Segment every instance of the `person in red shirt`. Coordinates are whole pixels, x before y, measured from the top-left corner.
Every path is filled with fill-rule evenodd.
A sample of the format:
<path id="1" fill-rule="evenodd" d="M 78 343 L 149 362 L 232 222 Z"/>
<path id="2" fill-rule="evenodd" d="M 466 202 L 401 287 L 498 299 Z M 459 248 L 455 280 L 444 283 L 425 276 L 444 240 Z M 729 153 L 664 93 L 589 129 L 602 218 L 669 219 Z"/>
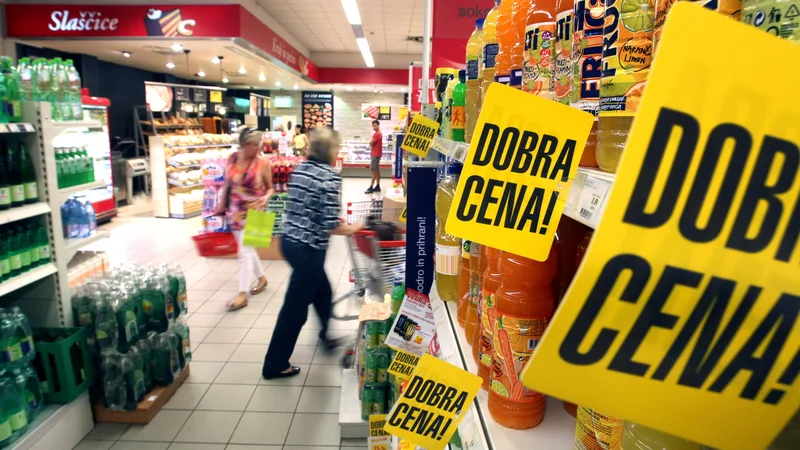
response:
<path id="1" fill-rule="evenodd" d="M 365 192 L 366 195 L 375 192 L 380 192 L 380 171 L 379 173 L 380 165 L 380 161 L 383 151 L 382 149 L 383 145 L 382 138 L 383 140 L 382 134 L 379 128 L 380 123 L 377 119 L 372 122 L 372 127 L 374 131 L 373 137 L 370 142 L 371 150 L 370 168 L 372 175 L 370 187 Z"/>

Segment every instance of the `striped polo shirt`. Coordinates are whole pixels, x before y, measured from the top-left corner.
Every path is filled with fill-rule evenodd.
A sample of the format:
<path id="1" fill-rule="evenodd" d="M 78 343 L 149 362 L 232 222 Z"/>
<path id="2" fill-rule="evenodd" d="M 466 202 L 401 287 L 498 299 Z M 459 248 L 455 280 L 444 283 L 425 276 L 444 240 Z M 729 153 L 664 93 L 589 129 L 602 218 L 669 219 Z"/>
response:
<path id="1" fill-rule="evenodd" d="M 291 240 L 298 243 L 305 243 L 318 250 L 326 249 L 328 245 L 330 232 L 339 226 L 339 216 L 341 208 L 341 177 L 330 165 L 310 159 L 295 168 L 290 177 L 288 184 L 288 197 L 284 222 L 282 238 Z"/>

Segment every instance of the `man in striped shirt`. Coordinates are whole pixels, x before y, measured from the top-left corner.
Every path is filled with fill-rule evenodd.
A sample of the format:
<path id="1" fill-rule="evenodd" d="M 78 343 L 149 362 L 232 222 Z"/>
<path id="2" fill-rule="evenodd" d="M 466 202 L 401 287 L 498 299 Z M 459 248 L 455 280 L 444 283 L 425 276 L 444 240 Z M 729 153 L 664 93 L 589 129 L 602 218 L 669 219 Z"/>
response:
<path id="1" fill-rule="evenodd" d="M 322 323 L 322 329 L 318 335 L 328 350 L 333 350 L 338 344 L 327 337 L 327 325 L 331 315 L 332 290 L 324 269 L 325 258 L 330 234 L 349 235 L 360 229 L 361 225 L 345 225 L 339 219 L 341 204 L 341 178 L 332 168 L 338 154 L 340 142 L 338 134 L 328 126 L 314 130 L 310 143 L 308 160 L 295 168 L 288 183 L 288 197 L 281 241 L 281 250 L 292 271 L 284 303 L 281 308 L 261 373 L 265 379 L 288 377 L 299 374 L 300 368 L 291 365 L 289 361 L 299 334 L 308 317 L 308 306 L 313 305 Z"/>

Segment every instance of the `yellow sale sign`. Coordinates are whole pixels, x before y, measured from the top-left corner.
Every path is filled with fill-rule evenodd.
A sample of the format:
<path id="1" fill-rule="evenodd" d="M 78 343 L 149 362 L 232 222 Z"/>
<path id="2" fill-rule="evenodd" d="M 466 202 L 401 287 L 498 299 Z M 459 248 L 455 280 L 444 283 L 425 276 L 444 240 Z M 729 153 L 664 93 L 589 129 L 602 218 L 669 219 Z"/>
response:
<path id="1" fill-rule="evenodd" d="M 430 146 L 439 128 L 439 124 L 435 121 L 426 117 L 421 114 L 416 114 L 404 137 L 401 145 L 401 149 L 423 158 L 427 156 Z"/>
<path id="2" fill-rule="evenodd" d="M 429 450 L 440 450 L 445 448 L 452 437 L 478 392 L 482 381 L 479 377 L 428 354 L 424 354 L 401 396 L 388 414 L 384 430 L 403 439 Z"/>
<path id="3" fill-rule="evenodd" d="M 687 2 L 677 2 L 670 12 L 651 75 L 603 216 L 580 271 L 521 378 L 527 387 L 634 422 L 721 449 L 765 449 L 800 406 L 800 248 L 800 111 L 800 92 L 795 88 L 800 67 L 800 47 Z M 729 56 L 733 54 L 757 55 L 768 82 L 756 83 L 744 77 L 730 76 Z M 694 30 L 703 30 L 705 52 L 686 52 L 699 44 Z"/>
<path id="4" fill-rule="evenodd" d="M 593 122 L 591 114 L 494 82 L 490 87 L 475 130 L 446 225 L 446 231 L 452 235 L 511 252 L 539 261 L 547 260 L 563 209 Z"/>

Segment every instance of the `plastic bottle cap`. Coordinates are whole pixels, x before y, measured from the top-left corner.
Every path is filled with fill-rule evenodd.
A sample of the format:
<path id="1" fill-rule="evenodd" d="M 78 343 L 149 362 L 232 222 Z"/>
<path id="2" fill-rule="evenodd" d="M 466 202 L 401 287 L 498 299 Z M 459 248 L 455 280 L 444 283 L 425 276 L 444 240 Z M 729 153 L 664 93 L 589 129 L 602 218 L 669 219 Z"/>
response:
<path id="1" fill-rule="evenodd" d="M 475 24 L 477 29 L 483 29 L 485 21 L 485 18 L 480 18 L 475 20 Z"/>

